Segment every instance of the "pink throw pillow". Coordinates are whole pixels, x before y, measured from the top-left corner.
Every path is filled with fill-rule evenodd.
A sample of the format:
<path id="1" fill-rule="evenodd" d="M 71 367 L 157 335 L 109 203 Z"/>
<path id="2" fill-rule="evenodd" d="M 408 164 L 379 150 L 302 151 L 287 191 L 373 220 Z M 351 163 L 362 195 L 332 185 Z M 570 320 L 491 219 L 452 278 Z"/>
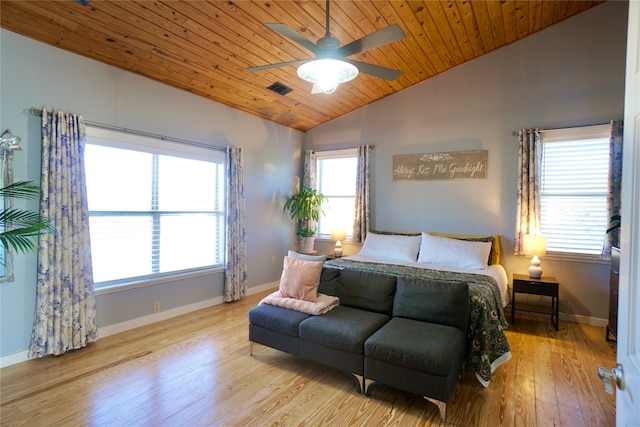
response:
<path id="1" fill-rule="evenodd" d="M 281 296 L 291 298 L 308 301 L 315 302 L 317 294 L 323 262 L 321 261 L 308 261 L 285 256 L 284 261 L 283 270 L 280 281 L 279 290 Z"/>

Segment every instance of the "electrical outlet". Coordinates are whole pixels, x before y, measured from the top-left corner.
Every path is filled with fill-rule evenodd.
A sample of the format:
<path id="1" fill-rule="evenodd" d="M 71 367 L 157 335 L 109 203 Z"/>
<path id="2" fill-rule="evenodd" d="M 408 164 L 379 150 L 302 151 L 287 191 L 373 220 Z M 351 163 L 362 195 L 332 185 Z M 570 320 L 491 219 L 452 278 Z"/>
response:
<path id="1" fill-rule="evenodd" d="M 153 312 L 156 313 L 160 311 L 160 302 L 154 302 L 153 307 Z"/>

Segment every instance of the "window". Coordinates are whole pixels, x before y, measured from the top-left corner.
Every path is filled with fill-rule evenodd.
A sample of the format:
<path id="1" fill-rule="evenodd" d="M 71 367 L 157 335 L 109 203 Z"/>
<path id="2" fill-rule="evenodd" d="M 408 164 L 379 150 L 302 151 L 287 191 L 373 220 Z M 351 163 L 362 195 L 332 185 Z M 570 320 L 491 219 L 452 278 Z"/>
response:
<path id="1" fill-rule="evenodd" d="M 85 157 L 93 272 L 97 288 L 193 270 L 221 266 L 224 260 L 225 215 L 224 152 L 220 151 L 164 141 L 149 137 L 92 127 L 88 127 Z"/>
<path id="2" fill-rule="evenodd" d="M 541 132 L 542 157 L 540 197 L 541 203 L 541 234 L 547 237 L 547 251 L 596 255 L 601 253 L 608 221 L 607 214 L 607 196 L 609 160 L 609 143 L 610 125 L 602 125 L 579 128 L 552 130 Z"/>
<path id="3" fill-rule="evenodd" d="M 318 226 L 318 233 L 320 237 L 330 238 L 332 226 L 344 226 L 347 234 L 347 239 L 351 239 L 355 213 L 355 199 L 357 164 L 357 152 L 354 148 L 347 150 L 340 150 L 320 152 L 317 155 L 317 162 L 318 190 L 327 198 L 327 202 L 323 205 L 325 215 L 321 216 Z"/>

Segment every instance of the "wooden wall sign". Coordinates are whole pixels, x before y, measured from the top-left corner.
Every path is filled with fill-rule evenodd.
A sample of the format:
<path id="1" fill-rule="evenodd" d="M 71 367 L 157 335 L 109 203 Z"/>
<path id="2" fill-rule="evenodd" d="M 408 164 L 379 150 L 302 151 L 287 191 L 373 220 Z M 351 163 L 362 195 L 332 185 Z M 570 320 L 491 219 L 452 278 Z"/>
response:
<path id="1" fill-rule="evenodd" d="M 486 179 L 487 173 L 488 150 L 476 150 L 474 151 L 465 151 L 419 154 L 401 155 L 393 156 L 393 180 L 442 180 L 465 179 Z"/>

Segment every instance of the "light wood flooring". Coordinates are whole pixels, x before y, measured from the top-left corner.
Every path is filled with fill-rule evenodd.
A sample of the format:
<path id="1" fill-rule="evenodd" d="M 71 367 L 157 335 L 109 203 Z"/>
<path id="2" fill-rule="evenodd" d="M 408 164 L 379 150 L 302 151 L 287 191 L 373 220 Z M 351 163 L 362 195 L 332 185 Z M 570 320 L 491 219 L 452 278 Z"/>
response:
<path id="1" fill-rule="evenodd" d="M 371 397 L 356 393 L 355 381 L 345 374 L 263 346 L 255 346 L 254 357 L 249 354 L 247 313 L 266 293 L 246 297 L 240 302 L 216 306 L 102 339 L 87 348 L 61 356 L 29 361 L 0 369 L 0 426 L 321 426 L 440 426 L 437 407 L 418 396 L 383 386 L 374 389 Z M 489 387 L 483 389 L 468 366 L 456 387 L 448 408 L 447 426 L 615 426 L 615 398 L 606 394 L 596 372 L 597 366 L 615 366 L 615 344 L 606 343 L 604 328 L 564 322 L 557 333 L 548 319 L 517 312 L 517 323 L 509 327 L 507 334 L 514 357 L 497 370 Z"/>

